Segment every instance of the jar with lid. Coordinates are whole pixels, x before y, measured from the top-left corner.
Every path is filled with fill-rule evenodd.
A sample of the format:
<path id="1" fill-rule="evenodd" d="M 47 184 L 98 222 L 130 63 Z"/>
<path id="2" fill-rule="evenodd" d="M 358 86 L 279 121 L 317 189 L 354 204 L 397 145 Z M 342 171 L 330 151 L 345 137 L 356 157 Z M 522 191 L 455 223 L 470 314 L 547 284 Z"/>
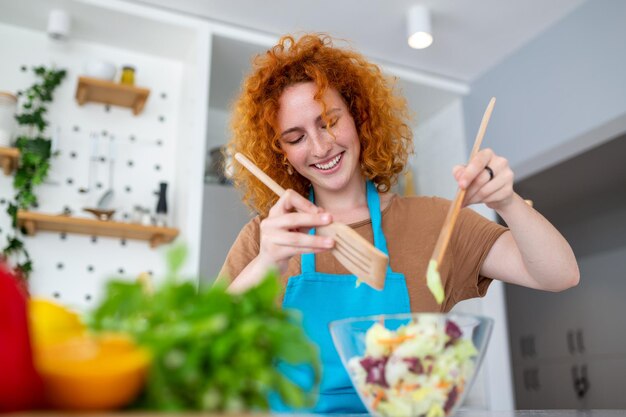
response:
<path id="1" fill-rule="evenodd" d="M 0 146 L 7 147 L 11 146 L 12 139 L 16 124 L 15 117 L 17 106 L 17 97 L 11 93 L 0 91 Z"/>
<path id="2" fill-rule="evenodd" d="M 135 70 L 134 67 L 130 66 L 123 66 L 120 81 L 121 84 L 130 85 L 134 85 L 135 80 L 134 79 Z"/>

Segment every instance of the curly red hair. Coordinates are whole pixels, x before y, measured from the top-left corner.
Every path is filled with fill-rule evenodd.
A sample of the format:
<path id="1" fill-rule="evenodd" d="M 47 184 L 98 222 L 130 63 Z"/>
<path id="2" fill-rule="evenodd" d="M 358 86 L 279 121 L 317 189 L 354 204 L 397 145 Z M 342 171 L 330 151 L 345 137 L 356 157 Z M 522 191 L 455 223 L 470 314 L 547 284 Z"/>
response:
<path id="1" fill-rule="evenodd" d="M 274 47 L 254 59 L 252 72 L 243 83 L 241 94 L 235 102 L 231 122 L 232 137 L 227 146 L 228 152 L 232 155 L 239 152 L 247 156 L 262 170 L 284 187 L 293 189 L 307 197 L 310 183 L 297 173 L 289 175 L 286 168 L 286 159 L 279 145 L 279 129 L 277 123 L 280 96 L 287 87 L 303 82 L 314 82 L 319 89 L 314 99 L 320 101 L 325 114 L 326 106 L 322 98 L 328 88 L 334 88 L 344 100 L 354 120 L 361 143 L 361 172 L 364 178 L 372 180 L 380 192 L 387 192 L 396 181 L 413 149 L 413 134 L 408 124 L 409 114 L 406 100 L 394 91 L 394 83 L 382 74 L 380 68 L 355 51 L 335 47 L 331 38 L 323 34 L 307 34 L 296 40 L 291 35 L 283 36 Z M 264 217 L 269 210 L 277 200 L 276 195 L 237 163 L 233 163 L 233 178 L 235 185 L 243 191 L 246 203 Z"/>

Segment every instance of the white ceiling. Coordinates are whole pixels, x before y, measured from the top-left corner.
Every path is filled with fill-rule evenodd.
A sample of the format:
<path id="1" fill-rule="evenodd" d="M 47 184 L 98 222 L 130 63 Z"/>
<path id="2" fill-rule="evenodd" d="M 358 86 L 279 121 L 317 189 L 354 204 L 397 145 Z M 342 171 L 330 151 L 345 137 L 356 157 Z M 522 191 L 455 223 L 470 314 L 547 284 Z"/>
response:
<path id="1" fill-rule="evenodd" d="M 541 33 L 587 0 L 332 0 L 190 0 L 125 0 L 136 3 L 153 5 L 277 36 L 285 33 L 308 32 L 325 32 L 337 37 L 349 40 L 355 48 L 381 63 L 386 63 L 469 83 Z M 406 45 L 405 22 L 406 10 L 415 3 L 423 4 L 431 8 L 433 32 L 435 40 L 432 46 L 424 50 L 413 50 Z"/>
<path id="2" fill-rule="evenodd" d="M 401 76 L 400 86 L 418 120 L 425 120 L 467 91 L 467 85 L 579 6 L 588 0 L 274 0 L 123 0 L 127 2 L 151 6 L 255 31 L 271 39 L 286 33 L 325 32 L 350 44 L 379 63 L 411 76 Z M 58 7 L 68 10 L 75 18 L 71 36 L 85 40 L 107 39 L 110 43 L 146 53 L 160 53 L 179 58 L 184 55 L 191 35 L 166 25 L 119 16 L 112 12 L 91 7 L 92 0 L 26 0 L 16 1 L 0 0 L 0 22 L 43 30 L 49 10 Z M 213 40 L 213 63 L 210 100 L 211 107 L 227 111 L 245 73 L 249 72 L 251 57 L 268 46 L 255 45 L 217 36 Z M 405 26 L 405 12 L 415 3 L 427 5 L 432 10 L 435 41 L 427 50 L 413 50 L 406 45 Z M 436 83 L 419 81 L 406 85 L 416 73 L 418 79 L 436 79 Z M 439 82 L 461 88 L 439 88 Z M 116 21 L 115 31 L 108 26 L 111 21 Z"/>

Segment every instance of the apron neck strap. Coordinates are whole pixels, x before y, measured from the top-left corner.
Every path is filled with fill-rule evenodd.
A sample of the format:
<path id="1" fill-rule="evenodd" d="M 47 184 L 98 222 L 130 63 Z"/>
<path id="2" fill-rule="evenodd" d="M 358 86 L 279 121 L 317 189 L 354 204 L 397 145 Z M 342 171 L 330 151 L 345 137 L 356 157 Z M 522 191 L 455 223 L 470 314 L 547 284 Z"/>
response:
<path id="1" fill-rule="evenodd" d="M 366 193 L 368 208 L 372 225 L 374 242 L 375 247 L 388 255 L 387 244 L 382 228 L 382 217 L 380 207 L 380 199 L 376 187 L 372 181 L 368 180 L 366 183 Z M 306 253 L 301 255 L 301 272 L 315 272 L 315 253 Z M 312 186 L 309 193 L 309 199 L 312 203 L 316 203 Z M 313 228 L 308 231 L 311 235 L 315 234 L 315 229 Z"/>

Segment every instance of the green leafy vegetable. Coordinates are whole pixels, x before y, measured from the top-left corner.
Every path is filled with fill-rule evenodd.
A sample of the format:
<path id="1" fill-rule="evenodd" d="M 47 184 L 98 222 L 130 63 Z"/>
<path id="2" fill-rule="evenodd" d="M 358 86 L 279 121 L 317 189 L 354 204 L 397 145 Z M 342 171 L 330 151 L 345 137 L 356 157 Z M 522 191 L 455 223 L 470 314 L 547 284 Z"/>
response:
<path id="1" fill-rule="evenodd" d="M 164 411 L 189 410 L 222 411 L 265 410 L 269 408 L 267 397 L 269 392 L 279 392 L 284 403 L 294 407 L 313 406 L 320 375 L 318 349 L 305 337 L 298 313 L 280 308 L 277 302 L 280 287 L 275 270 L 271 272 L 259 285 L 242 294 L 235 295 L 227 293 L 223 285 L 199 290 L 190 282 L 179 280 L 177 272 L 184 260 L 186 250 L 176 247 L 168 255 L 168 276 L 164 284 L 151 293 L 140 283 L 109 281 L 104 299 L 89 317 L 89 326 L 95 331 L 121 331 L 133 335 L 137 342 L 152 351 L 153 359 L 146 389 L 136 406 Z M 306 392 L 283 376 L 276 368 L 277 360 L 293 364 L 309 364 L 315 372 L 316 382 L 314 391 Z"/>

